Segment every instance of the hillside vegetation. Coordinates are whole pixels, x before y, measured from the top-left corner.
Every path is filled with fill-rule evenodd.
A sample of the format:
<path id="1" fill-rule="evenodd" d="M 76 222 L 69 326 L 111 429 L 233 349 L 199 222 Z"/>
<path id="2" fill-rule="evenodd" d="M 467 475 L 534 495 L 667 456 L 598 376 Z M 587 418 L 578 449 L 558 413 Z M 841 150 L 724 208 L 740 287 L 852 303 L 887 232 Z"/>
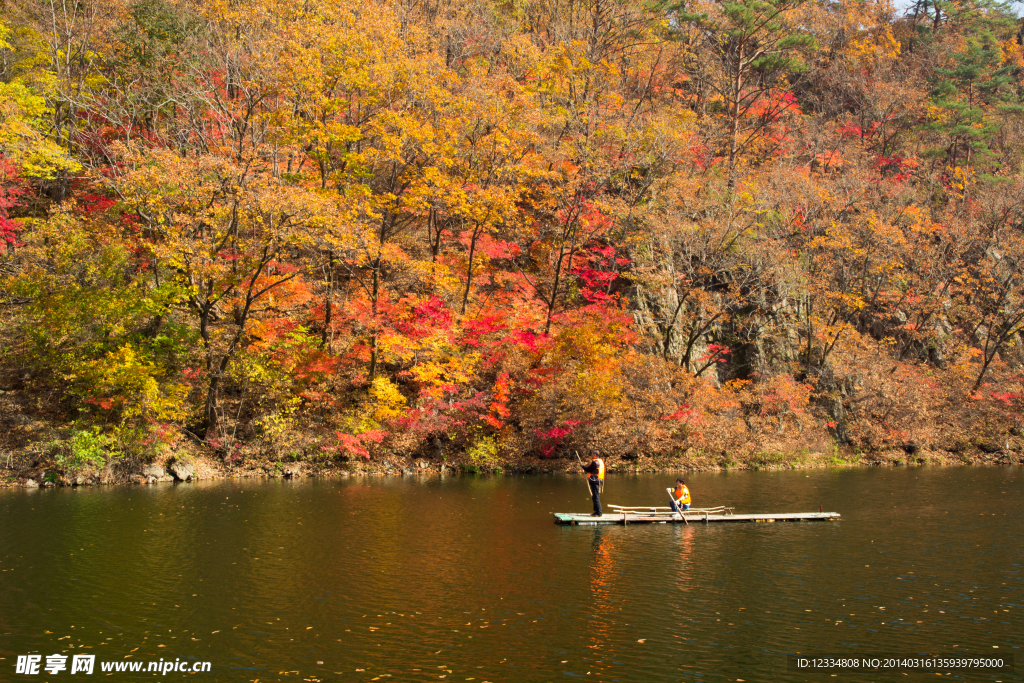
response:
<path id="1" fill-rule="evenodd" d="M 81 0 L 1 0 L 0 5 L 0 386 L 8 468 L 51 459 L 67 472 L 202 452 L 236 464 L 257 457 L 352 461 L 400 456 L 453 459 L 485 468 L 522 457 L 559 458 L 594 447 L 623 458 L 676 455 L 713 462 L 789 453 L 994 452 L 1019 449 L 1024 392 L 1024 52 L 1021 20 L 991 0 L 922 0 L 904 13 L 881 1 L 655 0 Z"/>

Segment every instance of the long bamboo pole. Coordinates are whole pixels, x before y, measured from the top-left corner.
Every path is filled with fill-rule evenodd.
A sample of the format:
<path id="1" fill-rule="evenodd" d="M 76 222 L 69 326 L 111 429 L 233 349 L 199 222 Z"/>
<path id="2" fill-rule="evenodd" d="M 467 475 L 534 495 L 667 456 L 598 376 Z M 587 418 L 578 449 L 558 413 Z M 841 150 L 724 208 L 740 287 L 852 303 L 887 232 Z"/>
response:
<path id="1" fill-rule="evenodd" d="M 589 480 L 589 475 L 585 477 L 584 481 L 587 486 L 587 491 L 588 499 L 593 503 L 592 497 L 592 493 L 590 489 Z M 582 468 L 584 465 L 577 451 L 573 450 Z"/>

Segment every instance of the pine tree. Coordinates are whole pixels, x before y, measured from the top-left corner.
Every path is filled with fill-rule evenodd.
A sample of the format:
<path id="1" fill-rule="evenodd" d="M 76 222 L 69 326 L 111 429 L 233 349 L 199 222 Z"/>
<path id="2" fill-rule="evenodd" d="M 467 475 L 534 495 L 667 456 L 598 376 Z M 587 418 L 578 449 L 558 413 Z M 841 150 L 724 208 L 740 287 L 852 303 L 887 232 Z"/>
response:
<path id="1" fill-rule="evenodd" d="M 713 3 L 710 12 L 696 12 L 691 9 L 696 3 L 683 0 L 671 7 L 673 13 L 670 25 L 677 39 L 684 37 L 687 28 L 696 29 L 704 49 L 720 63 L 720 75 L 711 85 L 723 98 L 728 120 L 728 177 L 730 187 L 734 185 L 737 158 L 753 141 L 772 117 L 763 115 L 752 121 L 744 120 L 785 77 L 806 70 L 801 53 L 817 46 L 816 40 L 792 25 L 789 17 L 805 0 L 719 0 Z"/>
<path id="2" fill-rule="evenodd" d="M 943 157 L 949 166 L 966 165 L 985 165 L 996 157 L 987 143 L 1000 129 L 999 115 L 1022 112 L 1019 95 L 1015 90 L 1011 64 L 1003 64 L 1001 46 L 997 33 L 1013 27 L 1008 7 L 1001 3 L 982 2 L 960 7 L 955 14 L 946 14 L 963 34 L 964 49 L 952 56 L 953 63 L 950 68 L 937 68 L 932 83 L 931 98 L 939 114 L 936 120 L 925 125 L 926 129 L 937 132 L 945 138 L 945 146 L 931 150 L 930 156 Z"/>

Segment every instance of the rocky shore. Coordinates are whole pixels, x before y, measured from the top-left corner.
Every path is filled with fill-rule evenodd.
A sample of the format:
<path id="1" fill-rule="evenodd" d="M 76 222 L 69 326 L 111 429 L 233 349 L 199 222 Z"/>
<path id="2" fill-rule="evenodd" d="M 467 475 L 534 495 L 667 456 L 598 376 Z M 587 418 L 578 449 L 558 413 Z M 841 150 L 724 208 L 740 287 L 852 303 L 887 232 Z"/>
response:
<path id="1" fill-rule="evenodd" d="M 524 458 L 481 465 L 447 459 L 442 461 L 397 457 L 341 462 L 337 461 L 253 458 L 231 464 L 210 455 L 173 455 L 147 463 L 118 462 L 99 469 L 64 471 L 51 462 L 31 461 L 18 468 L 12 467 L 13 457 L 0 461 L 0 488 L 81 487 L 107 485 L 143 485 L 163 482 L 186 483 L 202 480 L 234 478 L 282 478 L 295 479 L 307 477 L 482 475 L 490 474 L 541 475 L 579 472 L 576 459 Z M 1024 465 L 1024 452 L 1007 448 L 999 450 L 975 448 L 968 451 L 957 452 L 901 449 L 865 454 L 837 450 L 830 453 L 797 452 L 787 453 L 761 453 L 734 458 L 697 452 L 692 449 L 675 457 L 606 458 L 609 475 L 624 474 L 696 471 L 807 469 L 828 467 L 913 466 L 936 465 L 948 466 Z"/>

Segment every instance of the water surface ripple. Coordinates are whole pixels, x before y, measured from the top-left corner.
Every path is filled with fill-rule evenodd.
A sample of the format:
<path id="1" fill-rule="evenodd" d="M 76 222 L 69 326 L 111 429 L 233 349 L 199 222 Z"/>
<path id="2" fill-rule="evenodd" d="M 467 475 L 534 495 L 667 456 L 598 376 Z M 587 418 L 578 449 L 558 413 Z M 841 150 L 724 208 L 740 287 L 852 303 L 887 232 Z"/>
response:
<path id="1" fill-rule="evenodd" d="M 396 478 L 384 480 L 220 481 L 192 485 L 76 490 L 0 491 L 0 681 L 62 679 L 70 674 L 19 676 L 13 672 L 17 654 L 96 654 L 100 660 L 184 659 L 213 662 L 213 673 L 194 676 L 209 681 L 544 681 L 584 678 L 594 681 L 821 681 L 830 675 L 786 673 L 785 653 L 1013 653 L 1018 661 L 1015 675 L 951 673 L 946 679 L 1022 681 L 1024 472 L 1021 468 L 913 468 L 693 474 L 687 477 L 696 505 L 734 504 L 739 512 L 839 511 L 842 523 L 557 527 L 550 512 L 588 510 L 585 482 L 567 477 Z M 611 476 L 605 502 L 629 505 L 661 504 L 673 476 Z M 839 674 L 847 680 L 906 680 L 897 674 Z M 150 679 L 153 674 L 118 673 L 117 680 Z"/>

